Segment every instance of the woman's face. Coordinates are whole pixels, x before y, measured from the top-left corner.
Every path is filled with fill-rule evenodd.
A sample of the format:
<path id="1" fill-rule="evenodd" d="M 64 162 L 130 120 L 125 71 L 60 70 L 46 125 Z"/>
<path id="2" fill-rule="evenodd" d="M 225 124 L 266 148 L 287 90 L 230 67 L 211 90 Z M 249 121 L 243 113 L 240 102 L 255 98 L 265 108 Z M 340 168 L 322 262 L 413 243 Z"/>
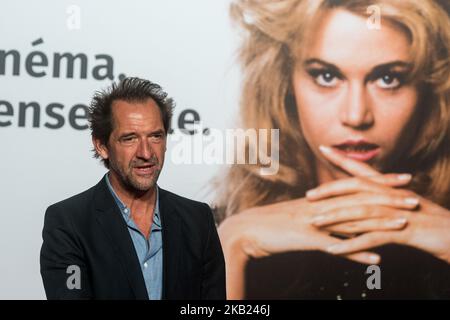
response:
<path id="1" fill-rule="evenodd" d="M 367 28 L 365 17 L 354 14 L 348 11 L 335 9 L 326 14 L 318 27 L 311 44 L 306 51 L 305 60 L 297 61 L 293 77 L 293 87 L 301 129 L 317 160 L 316 165 L 319 183 L 346 176 L 346 174 L 330 164 L 321 154 L 318 147 L 322 145 L 334 148 L 351 158 L 369 163 L 379 170 L 395 162 L 410 144 L 415 135 L 416 120 L 415 113 L 418 103 L 418 91 L 416 85 L 407 81 L 411 66 L 410 47 L 407 35 L 395 25 L 383 20 L 379 30 Z"/>

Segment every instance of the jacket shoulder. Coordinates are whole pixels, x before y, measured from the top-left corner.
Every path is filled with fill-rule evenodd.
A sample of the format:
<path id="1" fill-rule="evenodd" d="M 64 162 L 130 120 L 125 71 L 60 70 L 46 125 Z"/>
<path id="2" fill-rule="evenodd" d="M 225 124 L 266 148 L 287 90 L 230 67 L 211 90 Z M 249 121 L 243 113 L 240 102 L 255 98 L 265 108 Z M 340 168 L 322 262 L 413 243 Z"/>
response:
<path id="1" fill-rule="evenodd" d="M 199 207 L 210 207 L 205 203 L 194 200 L 181 196 L 169 191 L 159 188 L 160 195 L 160 199 L 165 198 L 164 200 L 169 201 L 170 203 L 184 206 Z"/>
<path id="2" fill-rule="evenodd" d="M 89 209 L 93 202 L 95 191 L 97 186 L 94 186 L 80 193 L 60 201 L 49 206 L 46 211 L 46 215 L 53 215 L 57 214 L 63 216 L 77 216 L 84 213 L 88 214 L 90 210 Z"/>
<path id="3" fill-rule="evenodd" d="M 164 208 L 170 207 L 174 208 L 183 219 L 188 220 L 200 222 L 201 221 L 207 221 L 213 217 L 212 212 L 208 204 L 190 199 L 160 188 L 160 193 L 159 197 L 160 203 Z"/>

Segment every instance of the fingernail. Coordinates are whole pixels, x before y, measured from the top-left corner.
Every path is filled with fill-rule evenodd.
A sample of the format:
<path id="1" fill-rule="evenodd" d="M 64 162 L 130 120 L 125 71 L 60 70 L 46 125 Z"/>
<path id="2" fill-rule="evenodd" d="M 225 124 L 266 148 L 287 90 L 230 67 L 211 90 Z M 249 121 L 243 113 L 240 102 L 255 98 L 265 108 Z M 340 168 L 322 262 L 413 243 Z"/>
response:
<path id="1" fill-rule="evenodd" d="M 317 191 L 314 189 L 312 189 L 308 191 L 307 190 L 306 195 L 308 197 L 313 197 L 317 195 Z"/>
<path id="2" fill-rule="evenodd" d="M 411 174 L 401 174 L 397 176 L 398 180 L 404 181 L 408 181 L 411 180 L 412 176 Z"/>
<path id="3" fill-rule="evenodd" d="M 326 250 L 330 253 L 335 254 L 342 253 L 340 252 L 344 251 L 345 246 L 341 244 L 330 245 Z"/>
<path id="4" fill-rule="evenodd" d="M 320 144 L 319 148 L 322 152 L 327 154 L 332 152 L 332 149 L 328 147 L 321 145 Z"/>
<path id="5" fill-rule="evenodd" d="M 413 198 L 409 197 L 404 199 L 404 203 L 408 205 L 415 206 L 419 204 L 419 199 L 417 198 Z"/>
<path id="6" fill-rule="evenodd" d="M 374 254 L 370 254 L 368 257 L 368 259 L 370 262 L 370 263 L 374 264 L 378 264 L 379 262 L 379 256 Z"/>
<path id="7" fill-rule="evenodd" d="M 407 219 L 405 218 L 399 218 L 394 220 L 393 220 L 388 223 L 389 226 L 395 227 L 404 225 L 407 221 Z"/>
<path id="8" fill-rule="evenodd" d="M 323 221 L 325 220 L 325 216 L 323 215 L 318 215 L 320 216 L 315 216 L 315 217 L 311 219 L 311 223 L 314 224 L 318 224 Z"/>

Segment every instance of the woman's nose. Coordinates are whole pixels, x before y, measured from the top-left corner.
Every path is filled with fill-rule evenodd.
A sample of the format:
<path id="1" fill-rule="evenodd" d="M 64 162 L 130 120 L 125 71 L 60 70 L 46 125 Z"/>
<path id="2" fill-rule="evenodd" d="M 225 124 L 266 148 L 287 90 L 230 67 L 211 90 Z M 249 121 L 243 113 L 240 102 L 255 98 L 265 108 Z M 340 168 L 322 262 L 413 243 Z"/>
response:
<path id="1" fill-rule="evenodd" d="M 350 86 L 350 87 L 345 100 L 342 105 L 340 117 L 341 123 L 345 126 L 359 129 L 364 128 L 370 127 L 373 123 L 374 119 L 372 111 L 370 99 L 368 96 L 367 91 L 365 86 L 360 84 L 354 84 Z"/>

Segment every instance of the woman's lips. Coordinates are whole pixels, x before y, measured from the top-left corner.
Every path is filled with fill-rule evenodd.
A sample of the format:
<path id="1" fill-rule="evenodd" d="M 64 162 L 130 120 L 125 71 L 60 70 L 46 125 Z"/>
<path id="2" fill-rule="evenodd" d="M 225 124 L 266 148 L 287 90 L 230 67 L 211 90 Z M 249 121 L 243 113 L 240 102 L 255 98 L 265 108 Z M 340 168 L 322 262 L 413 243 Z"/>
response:
<path id="1" fill-rule="evenodd" d="M 346 156 L 355 160 L 362 161 L 364 162 L 369 161 L 375 157 L 379 154 L 381 150 L 379 146 L 374 144 L 363 142 L 359 142 L 355 143 L 345 143 L 338 145 L 333 146 L 334 150 Z"/>

